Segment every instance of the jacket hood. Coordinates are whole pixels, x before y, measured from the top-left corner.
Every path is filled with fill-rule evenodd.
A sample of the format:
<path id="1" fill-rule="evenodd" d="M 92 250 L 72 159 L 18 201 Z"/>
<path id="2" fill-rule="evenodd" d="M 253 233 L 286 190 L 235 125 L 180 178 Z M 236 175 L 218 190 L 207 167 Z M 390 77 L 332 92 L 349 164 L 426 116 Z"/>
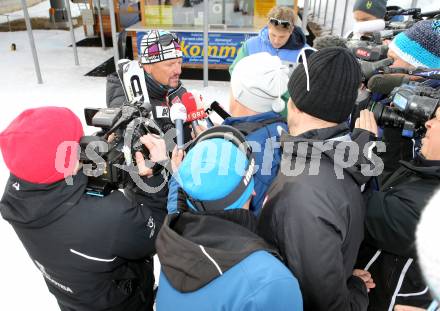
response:
<path id="1" fill-rule="evenodd" d="M 30 228 L 40 228 L 46 226 L 55 221 L 68 212 L 74 206 L 78 203 L 85 191 L 88 179 L 81 171 L 73 177 L 73 185 L 67 185 L 64 180 L 51 184 L 37 184 L 29 183 L 11 175 L 8 181 L 2 198 L 0 202 L 0 212 L 3 218 L 14 225 Z"/>
<path id="2" fill-rule="evenodd" d="M 277 256 L 276 251 L 267 244 L 264 240 L 249 229 L 255 228 L 255 218 L 249 210 L 238 209 L 236 210 L 222 211 L 214 213 L 197 214 L 190 212 L 168 215 L 157 237 L 156 246 L 162 270 L 173 287 L 180 292 L 192 292 L 206 285 L 229 269 L 254 252 L 260 250 L 265 250 Z"/>
<path id="3" fill-rule="evenodd" d="M 312 130 L 297 136 L 292 136 L 286 133 L 282 135 L 281 140 L 283 151 L 283 161 L 287 160 L 289 156 L 291 161 L 297 161 L 298 158 L 305 158 L 307 163 L 314 164 L 319 164 L 323 157 L 327 157 L 328 159 L 342 170 L 349 174 L 359 185 L 365 184 L 371 177 L 371 175 L 366 176 L 361 169 L 363 164 L 370 164 L 371 161 L 363 153 L 365 144 L 375 139 L 372 133 L 366 131 L 357 129 L 351 134 L 348 126 L 345 122 L 333 127 Z M 376 166 L 375 170 L 382 171 L 380 166 Z M 352 164 L 346 168 L 346 163 Z M 336 176 L 340 179 L 344 176 Z M 311 161 L 315 159 L 319 161 Z"/>
<path id="4" fill-rule="evenodd" d="M 296 50 L 303 48 L 306 43 L 306 38 L 301 28 L 297 26 L 294 26 L 294 29 L 289 39 L 285 45 L 279 49 Z M 269 35 L 268 30 L 268 26 L 265 26 L 260 32 L 260 36 L 265 43 L 270 45 Z"/>

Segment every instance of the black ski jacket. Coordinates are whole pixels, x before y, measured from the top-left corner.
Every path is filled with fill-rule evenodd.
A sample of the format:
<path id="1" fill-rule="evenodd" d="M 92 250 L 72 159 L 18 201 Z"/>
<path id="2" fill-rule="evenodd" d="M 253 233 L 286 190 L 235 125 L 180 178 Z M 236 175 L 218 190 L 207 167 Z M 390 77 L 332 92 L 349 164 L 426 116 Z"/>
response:
<path id="1" fill-rule="evenodd" d="M 395 304 L 399 304 L 427 308 L 432 300 L 417 263 L 417 256 L 415 248 L 415 232 L 422 211 L 432 195 L 440 186 L 440 161 L 428 161 L 419 157 L 412 162 L 401 161 L 401 165 L 378 192 L 373 192 L 368 200 L 365 226 L 366 230 L 366 238 L 359 255 L 358 266 L 362 269 L 366 268 L 370 271 L 377 287 L 369 292 L 370 302 L 369 310 L 392 310 Z"/>
<path id="2" fill-rule="evenodd" d="M 154 118 L 163 131 L 165 132 L 174 127 L 169 114 L 169 107 L 171 106 L 172 100 L 176 97 L 180 97 L 187 91 L 180 82 L 178 87 L 175 89 L 170 89 L 158 83 L 149 75 L 145 73 L 145 77 L 150 103 L 153 107 L 153 114 Z M 125 100 L 125 95 L 120 81 L 117 74 L 114 73 L 107 76 L 106 95 L 106 102 L 108 107 L 121 107 Z"/>
<path id="3" fill-rule="evenodd" d="M 116 191 L 103 198 L 86 195 L 87 177 L 80 171 L 73 179 L 73 185 L 67 185 L 64 180 L 50 185 L 28 183 L 11 175 L 0 203 L 1 216 L 11 224 L 22 242 L 33 262 L 42 274 L 49 290 L 56 298 L 62 311 L 79 311 L 116 310 L 152 310 L 154 277 L 150 258 L 155 252 L 154 241 L 158 230 L 149 208 L 132 206 L 120 191 Z"/>
<path id="4" fill-rule="evenodd" d="M 368 302 L 367 288 L 361 279 L 352 275 L 359 248 L 364 235 L 363 227 L 365 208 L 360 188 L 368 179 L 360 171 L 361 156 L 351 167 L 343 168 L 340 160 L 347 156 L 349 148 L 345 149 L 345 144 L 355 144 L 350 139 L 348 126 L 343 124 L 334 127 L 310 131 L 296 137 L 286 134 L 281 137 L 283 152 L 280 170 L 268 193 L 267 201 L 262 210 L 258 226 L 258 233 L 272 244 L 277 246 L 287 265 L 299 281 L 304 301 L 304 310 L 317 311 L 334 311 L 367 310 Z M 358 136 L 350 138 L 360 142 L 363 135 L 366 143 L 370 138 L 369 132 L 357 131 Z M 323 147 L 322 143 L 328 144 L 328 148 Z"/>

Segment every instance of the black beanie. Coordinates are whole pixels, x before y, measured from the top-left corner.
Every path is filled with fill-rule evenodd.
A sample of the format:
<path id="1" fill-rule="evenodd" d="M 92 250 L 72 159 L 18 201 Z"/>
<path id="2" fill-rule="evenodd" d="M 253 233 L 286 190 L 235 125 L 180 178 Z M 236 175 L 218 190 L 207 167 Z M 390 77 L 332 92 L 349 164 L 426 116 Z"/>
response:
<path id="1" fill-rule="evenodd" d="M 353 6 L 353 12 L 358 11 L 362 11 L 371 15 L 379 19 L 383 19 L 385 15 L 387 10 L 386 6 L 387 4 L 387 0 L 356 0 Z"/>
<path id="2" fill-rule="evenodd" d="M 327 121 L 337 123 L 341 123 L 347 120 L 351 112 L 358 94 L 358 88 L 360 87 L 362 75 L 360 66 L 354 55 L 347 49 L 339 47 L 331 47 L 322 49 L 312 54 L 307 60 L 310 90 L 307 92 L 307 78 L 304 65 L 300 64 L 294 71 L 289 79 L 288 90 L 291 98 L 297 108 L 302 111 L 317 118 Z"/>

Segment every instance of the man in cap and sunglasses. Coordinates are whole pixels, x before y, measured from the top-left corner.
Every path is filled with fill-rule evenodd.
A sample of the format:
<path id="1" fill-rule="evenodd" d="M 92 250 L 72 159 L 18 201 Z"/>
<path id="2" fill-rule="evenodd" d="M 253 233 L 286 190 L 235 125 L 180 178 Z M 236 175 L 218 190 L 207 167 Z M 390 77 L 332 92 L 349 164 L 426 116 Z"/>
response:
<path id="1" fill-rule="evenodd" d="M 179 78 L 181 73 L 182 57 L 182 53 L 179 41 L 176 35 L 170 32 L 162 30 L 149 30 L 142 38 L 140 42 L 140 63 L 144 70 L 146 83 L 150 102 L 153 108 L 152 112 L 155 120 L 164 133 L 175 127 L 170 117 L 170 108 L 174 99 L 184 94 L 186 90 L 182 85 Z M 167 184 L 162 174 L 150 176 L 144 176 L 142 181 L 152 188 L 156 188 L 158 191 L 154 193 L 149 193 L 139 188 L 135 182 L 130 183 L 124 190 L 126 195 L 133 201 L 150 207 L 160 224 L 166 214 L 166 205 L 168 190 Z M 124 91 L 116 73 L 114 73 L 107 78 L 107 107 L 119 107 L 124 103 L 125 99 Z M 191 138 L 189 127 L 184 128 L 185 141 L 189 141 Z M 142 173 L 139 175 L 146 175 Z"/>
<path id="2" fill-rule="evenodd" d="M 176 35 L 170 32 L 162 30 L 149 30 L 143 37 L 140 43 L 140 51 L 139 60 L 145 72 L 145 77 L 151 104 L 154 106 L 161 106 L 172 101 L 173 98 L 182 94 L 187 91 L 182 87 L 180 79 L 182 60 L 182 53 L 179 41 Z M 107 106 L 112 107 L 117 107 L 121 106 L 125 99 L 124 93 L 120 82 L 115 72 L 107 77 Z"/>
<path id="3" fill-rule="evenodd" d="M 306 38 L 301 28 L 295 25 L 297 17 L 292 8 L 281 6 L 277 6 L 272 8 L 268 15 L 268 24 L 259 32 L 258 36 L 253 37 L 244 42 L 238 53 L 236 58 L 229 69 L 231 75 L 237 63 L 243 58 L 250 55 L 262 52 L 267 52 L 273 56 L 278 56 L 283 62 L 291 64 L 297 63 L 298 58 L 302 49 L 309 46 L 306 43 Z M 283 97 L 283 101 L 287 102 L 289 96 L 286 91 Z M 283 115 L 287 114 L 285 109 Z"/>

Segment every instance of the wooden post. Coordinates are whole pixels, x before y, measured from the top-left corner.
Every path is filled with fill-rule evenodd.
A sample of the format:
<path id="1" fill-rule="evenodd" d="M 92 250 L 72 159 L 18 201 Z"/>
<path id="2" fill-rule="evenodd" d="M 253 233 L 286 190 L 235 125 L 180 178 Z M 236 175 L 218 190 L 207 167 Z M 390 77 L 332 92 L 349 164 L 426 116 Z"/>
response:
<path id="1" fill-rule="evenodd" d="M 298 0 L 294 0 L 293 3 L 294 1 L 294 9 L 295 15 L 298 15 L 298 9 L 299 11 L 298 4 Z"/>
<path id="2" fill-rule="evenodd" d="M 147 22 L 146 20 L 145 7 L 145 0 L 141 0 L 140 2 L 141 2 L 140 8 L 141 12 L 141 24 L 144 26 L 146 26 Z"/>

